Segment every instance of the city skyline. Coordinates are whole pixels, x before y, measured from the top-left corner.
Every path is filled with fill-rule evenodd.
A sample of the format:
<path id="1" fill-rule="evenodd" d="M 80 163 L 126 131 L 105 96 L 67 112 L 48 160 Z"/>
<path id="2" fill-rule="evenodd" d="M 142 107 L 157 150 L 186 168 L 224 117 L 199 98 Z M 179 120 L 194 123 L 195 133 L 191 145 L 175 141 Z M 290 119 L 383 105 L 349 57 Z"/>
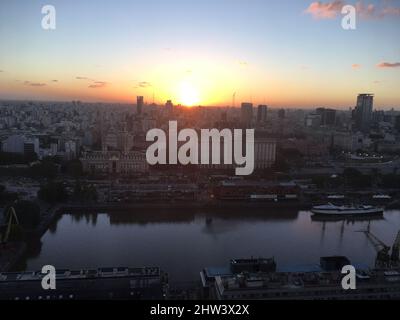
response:
<path id="1" fill-rule="evenodd" d="M 237 1 L 225 1 L 193 3 L 182 1 L 132 3 L 125 1 L 91 3 L 84 0 L 78 5 L 59 0 L 52 2 L 57 11 L 57 30 L 45 31 L 41 27 L 43 1 L 3 1 L 0 5 L 0 43 L 2 54 L 0 58 L 0 95 L 1 99 L 60 101 L 80 100 L 90 102 L 134 103 L 136 96 L 144 96 L 145 102 L 163 104 L 168 100 L 181 105 L 231 106 L 235 94 L 236 108 L 244 101 L 276 107 L 313 108 L 317 106 L 344 108 L 355 106 L 355 95 L 364 92 L 374 93 L 376 109 L 400 107 L 400 95 L 397 89 L 400 78 L 400 46 L 398 42 L 400 26 L 400 1 L 330 1 L 332 2 L 295 1 L 252 1 L 251 5 Z M 341 7 L 347 3 L 357 7 L 357 30 L 344 30 L 341 26 Z"/>

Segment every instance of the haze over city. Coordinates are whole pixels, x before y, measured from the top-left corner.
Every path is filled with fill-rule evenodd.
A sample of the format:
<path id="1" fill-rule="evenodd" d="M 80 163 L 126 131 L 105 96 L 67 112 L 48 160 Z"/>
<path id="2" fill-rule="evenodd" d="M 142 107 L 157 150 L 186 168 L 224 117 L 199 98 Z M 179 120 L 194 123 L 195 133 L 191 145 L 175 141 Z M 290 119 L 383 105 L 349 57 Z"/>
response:
<path id="1" fill-rule="evenodd" d="M 325 2 L 299 1 L 167 1 L 81 1 L 78 6 L 74 2 L 55 0 L 51 3 L 57 10 L 57 30 L 43 30 L 41 25 L 43 1 L 2 0 L 0 4 L 0 95 L 2 99 L 41 100 L 72 100 L 132 103 L 137 95 L 144 96 L 146 101 L 163 104 L 170 99 L 175 103 L 190 106 L 204 105 L 231 106 L 235 96 L 236 106 L 242 101 L 279 107 L 295 107 L 312 108 L 318 106 L 345 108 L 355 105 L 355 94 L 362 92 L 374 92 L 376 109 L 400 107 L 398 84 L 400 80 L 400 1 Z M 347 3 L 357 7 L 357 30 L 344 30 L 341 26 L 341 7 Z"/>

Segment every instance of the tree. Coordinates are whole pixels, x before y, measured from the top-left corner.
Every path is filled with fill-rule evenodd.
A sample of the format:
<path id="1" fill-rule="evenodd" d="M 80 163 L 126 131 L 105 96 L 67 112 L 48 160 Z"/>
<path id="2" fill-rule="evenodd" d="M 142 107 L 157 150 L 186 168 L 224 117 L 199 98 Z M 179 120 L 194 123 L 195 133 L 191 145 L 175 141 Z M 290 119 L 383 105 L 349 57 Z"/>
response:
<path id="1" fill-rule="evenodd" d="M 0 165 L 4 165 L 23 164 L 27 164 L 31 162 L 33 162 L 37 160 L 37 154 L 33 152 L 34 153 L 30 153 L 24 154 L 16 153 L 0 152 Z"/>
<path id="2" fill-rule="evenodd" d="M 71 176 L 75 178 L 78 178 L 82 176 L 83 174 L 83 169 L 82 162 L 78 159 L 74 159 L 76 160 L 71 160 L 66 163 L 65 164 L 62 169 L 64 173 Z"/>
<path id="3" fill-rule="evenodd" d="M 97 190 L 96 190 L 95 186 L 91 184 L 89 185 L 85 183 L 82 184 L 78 179 L 74 187 L 73 196 L 75 200 L 82 201 L 96 201 L 98 198 Z"/>
<path id="4" fill-rule="evenodd" d="M 64 185 L 62 182 L 49 182 L 48 184 L 42 185 L 38 193 L 38 198 L 49 203 L 54 203 L 66 201 L 68 197 L 68 195 Z"/>
<path id="5" fill-rule="evenodd" d="M 36 178 L 46 178 L 51 179 L 55 178 L 58 172 L 58 168 L 56 164 L 51 160 L 50 159 L 46 159 L 39 163 L 32 166 L 30 171 L 31 175 L 32 176 Z"/>

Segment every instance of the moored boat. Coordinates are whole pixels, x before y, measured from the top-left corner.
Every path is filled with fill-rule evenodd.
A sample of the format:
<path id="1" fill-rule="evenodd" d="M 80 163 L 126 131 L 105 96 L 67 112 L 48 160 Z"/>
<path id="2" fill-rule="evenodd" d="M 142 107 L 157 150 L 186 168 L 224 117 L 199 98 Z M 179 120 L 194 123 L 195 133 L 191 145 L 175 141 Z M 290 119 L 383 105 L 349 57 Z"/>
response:
<path id="1" fill-rule="evenodd" d="M 333 203 L 329 203 L 325 205 L 314 206 L 310 211 L 316 215 L 335 216 L 364 216 L 379 215 L 383 214 L 384 210 L 383 208 L 374 206 L 366 205 L 357 205 L 359 206 L 351 205 L 344 205 L 340 206 L 332 204 Z"/>

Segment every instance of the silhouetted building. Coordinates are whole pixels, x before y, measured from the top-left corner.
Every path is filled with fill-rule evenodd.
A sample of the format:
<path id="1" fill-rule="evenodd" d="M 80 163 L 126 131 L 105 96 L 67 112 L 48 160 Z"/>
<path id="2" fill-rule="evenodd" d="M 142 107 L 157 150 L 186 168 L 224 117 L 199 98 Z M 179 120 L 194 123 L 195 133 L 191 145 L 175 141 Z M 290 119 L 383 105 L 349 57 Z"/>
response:
<path id="1" fill-rule="evenodd" d="M 138 96 L 137 99 L 137 114 L 141 115 L 143 111 L 144 101 L 144 97 L 142 96 Z"/>
<path id="2" fill-rule="evenodd" d="M 242 122 L 245 127 L 250 127 L 252 123 L 253 115 L 253 104 L 251 103 L 242 103 L 241 108 L 241 116 Z"/>
<path id="3" fill-rule="evenodd" d="M 257 115 L 257 123 L 260 124 L 266 123 L 267 119 L 267 112 L 268 108 L 267 105 L 260 105 L 258 106 Z"/>
<path id="4" fill-rule="evenodd" d="M 317 108 L 316 110 L 316 114 L 321 116 L 321 125 L 326 126 L 334 126 L 336 122 L 336 110 L 332 109 L 321 108 Z"/>
<path id="5" fill-rule="evenodd" d="M 320 127 L 322 123 L 322 118 L 321 114 L 307 114 L 305 118 L 305 126 L 309 128 L 313 128 Z"/>
<path id="6" fill-rule="evenodd" d="M 372 121 L 376 123 L 378 123 L 384 121 L 385 117 L 385 115 L 384 111 L 380 110 L 378 111 L 373 111 L 372 117 Z"/>
<path id="7" fill-rule="evenodd" d="M 373 105 L 373 101 L 374 95 L 372 94 L 359 94 L 357 100 L 357 105 L 354 111 L 355 129 L 363 132 L 367 132 L 370 128 L 371 121 L 372 119 Z"/>
<path id="8" fill-rule="evenodd" d="M 171 100 L 168 100 L 166 103 L 165 108 L 166 106 L 167 113 L 171 115 L 173 112 L 173 104 Z"/>

